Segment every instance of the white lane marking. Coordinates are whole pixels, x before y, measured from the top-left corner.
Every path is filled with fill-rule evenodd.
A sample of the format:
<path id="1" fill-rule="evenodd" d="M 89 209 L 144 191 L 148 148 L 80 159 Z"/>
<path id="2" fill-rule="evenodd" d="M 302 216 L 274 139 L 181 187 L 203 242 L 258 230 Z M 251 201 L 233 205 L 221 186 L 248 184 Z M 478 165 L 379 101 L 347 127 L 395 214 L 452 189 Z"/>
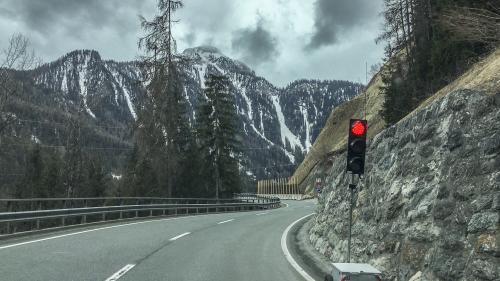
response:
<path id="1" fill-rule="evenodd" d="M 207 216 L 205 215 L 196 215 L 192 216 L 182 217 L 173 218 L 159 219 L 143 221 L 139 222 L 129 223 L 111 226 L 98 228 L 82 231 L 54 236 L 45 238 L 28 241 L 2 246 L 0 246 L 0 250 L 34 243 L 46 241 L 71 236 L 88 233 L 97 231 L 102 230 L 117 228 L 127 226 L 147 223 L 181 219 L 194 218 L 198 216 Z"/>
<path id="2" fill-rule="evenodd" d="M 300 218 L 289 225 L 285 230 L 282 235 L 281 240 L 281 247 L 284 254 L 287 260 L 292 266 L 305 280 L 310 281 L 315 281 L 303 268 L 298 265 L 298 264 L 292 256 L 289 251 L 286 243 L 288 234 L 290 230 L 295 224 L 308 217 L 315 214 L 316 213 L 312 213 L 310 214 Z"/>
<path id="3" fill-rule="evenodd" d="M 168 240 L 170 241 L 174 241 L 187 235 L 191 234 L 191 232 L 185 232 L 185 233 L 178 235 Z"/>
<path id="4" fill-rule="evenodd" d="M 134 267 L 135 267 L 135 264 L 128 264 L 122 268 L 104 281 L 115 281 L 122 277 L 124 275 Z"/>
<path id="5" fill-rule="evenodd" d="M 223 224 L 229 222 L 234 221 L 234 219 L 230 219 L 228 220 L 222 221 L 217 224 Z"/>
<path id="6" fill-rule="evenodd" d="M 265 213 L 260 213 L 256 214 L 256 216 L 265 215 L 269 213 L 270 212 L 263 212 Z"/>

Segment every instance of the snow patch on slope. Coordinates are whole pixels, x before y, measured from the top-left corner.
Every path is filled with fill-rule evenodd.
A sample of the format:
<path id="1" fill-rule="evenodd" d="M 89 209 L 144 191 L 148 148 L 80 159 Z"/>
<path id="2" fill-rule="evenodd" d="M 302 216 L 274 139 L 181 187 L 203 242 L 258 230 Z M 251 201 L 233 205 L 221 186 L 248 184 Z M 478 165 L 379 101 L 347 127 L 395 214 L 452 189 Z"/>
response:
<path id="1" fill-rule="evenodd" d="M 80 94 L 82 95 L 83 99 L 83 104 L 86 111 L 89 115 L 95 119 L 96 117 L 95 115 L 88 106 L 87 99 L 88 91 L 87 86 L 87 82 L 88 82 L 86 78 L 88 69 L 88 59 L 86 58 L 85 57 L 84 64 L 78 74 L 79 78 L 79 82 Z"/>
<path id="2" fill-rule="evenodd" d="M 123 81 L 123 77 L 120 77 L 120 74 L 114 70 L 109 69 L 111 70 L 110 71 L 115 81 L 114 80 L 113 86 L 116 88 L 115 83 L 119 85 L 118 89 L 122 89 L 126 101 L 130 112 L 135 121 L 136 119 L 137 121 L 137 115 L 132 102 L 130 95 L 130 93 L 127 88 L 124 84 Z"/>
<path id="3" fill-rule="evenodd" d="M 241 94 L 247 106 L 247 115 L 250 121 L 253 123 L 253 117 L 252 104 L 250 99 L 249 98 L 246 94 L 246 88 L 244 87 L 243 86 L 241 82 L 236 79 L 233 79 L 233 84 L 238 90 Z"/>
<path id="4" fill-rule="evenodd" d="M 312 146 L 310 137 L 310 131 L 311 127 L 309 123 L 308 116 L 307 108 L 304 106 L 300 106 L 300 109 L 304 118 L 305 131 L 306 135 L 305 144 L 307 150 L 309 150 L 311 147 Z"/>
<path id="5" fill-rule="evenodd" d="M 275 146 L 277 145 L 271 141 L 268 139 L 267 139 L 265 135 L 258 131 L 254 124 L 250 124 L 250 125 L 253 129 L 259 136 L 270 144 L 270 145 Z M 290 159 L 291 163 L 295 163 L 295 157 L 289 152 L 287 150 L 280 146 L 278 146 L 286 155 L 289 159 Z"/>
<path id="6" fill-rule="evenodd" d="M 278 98 L 278 96 L 272 96 L 271 98 L 277 114 L 280 127 L 282 141 L 283 145 L 287 144 L 285 140 L 288 139 L 293 149 L 298 146 L 304 152 L 304 148 L 298 137 L 294 135 L 291 131 L 287 126 L 285 122 L 285 118 L 280 104 Z"/>

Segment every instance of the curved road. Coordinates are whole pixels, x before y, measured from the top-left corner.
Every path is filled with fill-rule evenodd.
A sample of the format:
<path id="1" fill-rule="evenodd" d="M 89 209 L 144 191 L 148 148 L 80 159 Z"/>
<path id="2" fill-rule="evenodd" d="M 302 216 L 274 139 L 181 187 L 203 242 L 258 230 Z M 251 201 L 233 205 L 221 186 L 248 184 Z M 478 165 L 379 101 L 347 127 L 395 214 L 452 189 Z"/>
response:
<path id="1" fill-rule="evenodd" d="M 298 219 L 315 211 L 313 201 L 285 201 L 289 206 L 273 210 L 238 213 L 215 214 L 134 222 L 125 224 L 112 224 L 101 227 L 81 229 L 16 240 L 4 241 L 0 246 L 0 279 L 8 281 L 26 280 L 75 281 L 152 280 L 185 281 L 262 280 L 304 280 L 287 261 L 280 245 L 282 234 L 289 225 Z"/>

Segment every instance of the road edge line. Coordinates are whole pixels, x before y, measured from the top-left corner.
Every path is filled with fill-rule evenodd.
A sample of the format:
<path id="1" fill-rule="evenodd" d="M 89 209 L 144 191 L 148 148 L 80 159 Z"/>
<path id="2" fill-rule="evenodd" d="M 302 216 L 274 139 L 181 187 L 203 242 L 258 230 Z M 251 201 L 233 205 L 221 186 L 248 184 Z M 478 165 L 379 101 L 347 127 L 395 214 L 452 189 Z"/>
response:
<path id="1" fill-rule="evenodd" d="M 295 260 L 290 253 L 287 246 L 287 240 L 288 234 L 292 227 L 296 224 L 302 220 L 315 214 L 316 213 L 312 213 L 310 214 L 305 216 L 298 219 L 289 225 L 282 234 L 281 241 L 281 247 L 284 254 L 286 258 L 289 263 L 305 280 L 310 281 L 315 281 L 315 279 L 310 276 Z"/>

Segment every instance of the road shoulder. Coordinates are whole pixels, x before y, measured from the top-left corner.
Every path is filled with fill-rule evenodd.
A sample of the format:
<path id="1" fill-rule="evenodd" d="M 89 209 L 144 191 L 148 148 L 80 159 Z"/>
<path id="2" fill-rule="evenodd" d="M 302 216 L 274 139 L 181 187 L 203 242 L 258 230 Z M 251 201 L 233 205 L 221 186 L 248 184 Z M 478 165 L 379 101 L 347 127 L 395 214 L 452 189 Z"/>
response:
<path id="1" fill-rule="evenodd" d="M 331 268 L 331 262 L 317 251 L 310 242 L 308 234 L 315 216 L 311 216 L 310 218 L 302 220 L 293 226 L 290 230 L 287 241 L 287 245 L 290 253 L 296 261 L 310 276 L 316 280 L 323 280 L 325 275 L 328 273 Z"/>

